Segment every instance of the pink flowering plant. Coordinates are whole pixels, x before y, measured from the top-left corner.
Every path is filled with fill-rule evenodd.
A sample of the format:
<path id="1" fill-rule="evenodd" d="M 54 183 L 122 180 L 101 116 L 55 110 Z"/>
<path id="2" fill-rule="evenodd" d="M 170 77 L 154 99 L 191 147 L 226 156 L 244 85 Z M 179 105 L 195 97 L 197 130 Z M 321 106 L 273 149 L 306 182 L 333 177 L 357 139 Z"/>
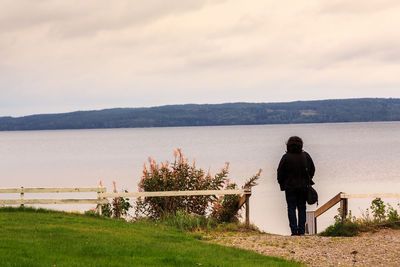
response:
<path id="1" fill-rule="evenodd" d="M 229 183 L 227 178 L 228 174 L 229 164 L 228 162 L 218 173 L 213 176 L 202 169 L 196 167 L 196 163 L 195 159 L 191 164 L 185 157 L 180 149 L 174 150 L 174 159 L 172 163 L 168 162 L 163 162 L 159 164 L 152 158 L 148 158 L 148 164 L 145 163 L 143 167 L 143 174 L 138 186 L 140 191 L 150 192 L 153 191 L 180 191 L 203 190 L 214 190 L 233 189 L 237 185 Z M 236 207 L 235 215 L 238 211 L 237 204 L 239 201 L 239 196 L 231 196 L 237 200 L 228 200 L 227 196 L 219 201 L 215 195 L 210 196 L 194 196 L 152 197 L 138 198 L 136 202 L 136 209 L 135 211 L 137 219 L 144 216 L 154 219 L 161 219 L 180 210 L 189 214 L 196 214 L 204 216 L 211 212 L 215 218 L 220 218 L 216 215 L 221 208 L 213 208 L 214 205 L 222 206 L 227 203 Z"/>

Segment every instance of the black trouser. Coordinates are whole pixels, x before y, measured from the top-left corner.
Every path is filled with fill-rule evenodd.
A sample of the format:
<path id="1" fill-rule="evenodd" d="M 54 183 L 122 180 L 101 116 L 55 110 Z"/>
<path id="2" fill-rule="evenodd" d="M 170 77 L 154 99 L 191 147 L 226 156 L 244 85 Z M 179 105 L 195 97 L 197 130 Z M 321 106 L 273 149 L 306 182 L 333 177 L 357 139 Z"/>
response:
<path id="1" fill-rule="evenodd" d="M 292 233 L 292 235 L 303 234 L 305 233 L 306 213 L 306 189 L 302 188 L 297 189 L 289 189 L 285 190 L 285 193 L 287 204 L 289 223 L 290 228 Z M 298 222 L 296 215 L 296 207 L 298 211 Z"/>

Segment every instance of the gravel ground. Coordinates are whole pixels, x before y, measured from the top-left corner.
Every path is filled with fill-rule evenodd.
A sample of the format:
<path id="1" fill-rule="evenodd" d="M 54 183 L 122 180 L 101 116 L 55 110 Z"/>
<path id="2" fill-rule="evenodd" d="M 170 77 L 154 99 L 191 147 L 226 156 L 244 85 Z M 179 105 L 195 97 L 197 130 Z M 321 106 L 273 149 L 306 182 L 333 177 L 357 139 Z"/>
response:
<path id="1" fill-rule="evenodd" d="M 363 233 L 359 236 L 355 237 L 325 237 L 312 235 L 300 236 L 285 236 L 266 234 L 243 233 L 229 234 L 208 237 L 210 242 L 252 250 L 264 255 L 281 257 L 292 260 L 302 262 L 309 266 L 400 266 L 400 230 L 386 229 L 382 229 L 374 233 Z"/>

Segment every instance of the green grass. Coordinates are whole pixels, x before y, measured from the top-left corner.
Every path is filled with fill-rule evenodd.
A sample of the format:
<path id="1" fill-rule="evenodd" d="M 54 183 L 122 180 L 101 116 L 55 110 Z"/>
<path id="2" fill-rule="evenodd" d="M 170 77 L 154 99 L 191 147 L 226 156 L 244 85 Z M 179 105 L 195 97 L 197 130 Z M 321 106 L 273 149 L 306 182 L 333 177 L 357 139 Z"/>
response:
<path id="1" fill-rule="evenodd" d="M 97 217 L 44 210 L 24 209 L 0 208 L 0 266 L 302 266 L 301 264 L 281 259 L 263 256 L 250 251 L 210 244 L 200 240 L 200 236 L 187 233 L 175 228 L 147 222 L 130 223 L 121 221 Z"/>
<path id="2" fill-rule="evenodd" d="M 176 214 L 171 214 L 158 221 L 157 224 L 174 227 L 188 232 L 197 232 L 201 233 L 220 232 L 255 232 L 262 233 L 255 225 L 251 224 L 247 227 L 244 223 L 238 221 L 236 222 L 230 222 L 218 223 L 215 219 L 200 215 L 192 214 L 185 212 L 181 211 L 177 211 Z"/>

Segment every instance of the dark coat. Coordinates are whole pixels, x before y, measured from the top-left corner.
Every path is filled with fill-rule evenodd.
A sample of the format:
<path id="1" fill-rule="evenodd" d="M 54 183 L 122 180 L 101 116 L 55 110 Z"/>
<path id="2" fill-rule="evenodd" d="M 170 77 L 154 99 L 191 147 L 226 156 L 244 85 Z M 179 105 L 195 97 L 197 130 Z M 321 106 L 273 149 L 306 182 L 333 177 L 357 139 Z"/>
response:
<path id="1" fill-rule="evenodd" d="M 282 191 L 289 189 L 304 188 L 308 186 L 309 184 L 313 185 L 315 183 L 311 180 L 314 176 L 315 171 L 315 167 L 313 161 L 310 156 L 307 152 L 304 151 L 300 153 L 288 153 L 284 154 L 279 164 L 277 172 L 277 176 L 278 182 Z"/>

